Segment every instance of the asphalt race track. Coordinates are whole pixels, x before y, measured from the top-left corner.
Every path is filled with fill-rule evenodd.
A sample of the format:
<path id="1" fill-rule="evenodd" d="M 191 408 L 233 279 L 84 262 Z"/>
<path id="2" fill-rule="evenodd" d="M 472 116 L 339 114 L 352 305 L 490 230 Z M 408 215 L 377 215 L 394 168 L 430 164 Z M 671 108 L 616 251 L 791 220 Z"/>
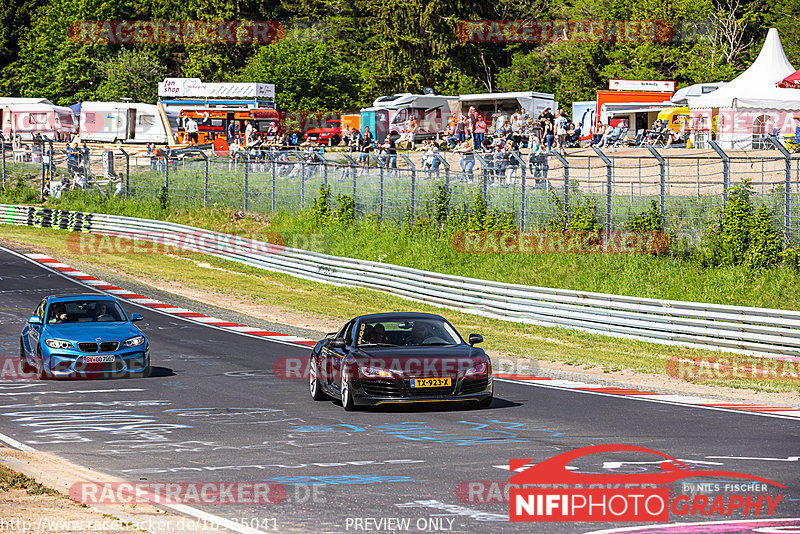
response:
<path id="1" fill-rule="evenodd" d="M 436 532 L 584 532 L 633 525 L 620 523 L 508 523 L 508 504 L 487 493 L 456 493 L 467 481 L 508 481 L 508 460 L 517 458 L 542 460 L 583 446 L 606 444 L 631 444 L 655 449 L 700 468 L 738 471 L 778 481 L 788 488 L 773 517 L 800 517 L 800 428 L 797 420 L 663 404 L 497 381 L 493 405 L 487 410 L 466 410 L 450 406 L 345 412 L 336 402 L 312 402 L 306 380 L 278 378 L 272 368 L 278 358 L 308 356 L 308 349 L 204 326 L 124 302 L 126 309 L 144 314 L 140 327 L 151 338 L 154 375 L 145 379 L 73 381 L 0 380 L 0 434 L 38 450 L 54 453 L 77 463 L 130 481 L 279 482 L 287 489 L 286 501 L 272 505 L 233 504 L 196 506 L 219 517 L 246 519 L 266 531 L 392 531 L 404 523 L 379 522 L 391 518 L 410 518 L 408 530 Z M 59 274 L 0 249 L 0 344 L 3 360 L 19 356 L 19 331 L 44 295 L 92 291 Z M 631 464 L 624 461 L 653 461 L 642 455 L 613 456 L 620 464 L 579 464 L 581 470 L 601 469 L 605 474 L 656 472 L 656 464 Z M 672 516 L 671 521 L 723 520 L 727 517 Z"/>

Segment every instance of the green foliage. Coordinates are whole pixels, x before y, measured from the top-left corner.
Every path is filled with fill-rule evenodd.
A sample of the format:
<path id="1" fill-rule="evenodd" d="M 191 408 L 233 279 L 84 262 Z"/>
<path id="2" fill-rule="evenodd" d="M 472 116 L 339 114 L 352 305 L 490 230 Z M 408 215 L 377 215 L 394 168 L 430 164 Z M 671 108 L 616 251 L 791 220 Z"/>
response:
<path id="1" fill-rule="evenodd" d="M 166 68 L 156 56 L 149 50 L 140 48 L 132 50 L 123 50 L 114 56 L 99 62 L 97 68 L 102 80 L 97 90 L 97 98 L 106 101 L 119 101 L 123 98 L 129 98 L 134 102 L 156 103 L 157 97 L 157 84 L 165 78 Z"/>
<path id="2" fill-rule="evenodd" d="M 357 109 L 367 102 L 363 99 L 361 73 L 351 58 L 341 55 L 330 46 L 323 43 L 280 42 L 262 47 L 256 52 L 237 76 L 240 81 L 274 83 L 276 87 L 276 103 L 280 109 L 313 111 L 322 110 L 348 110 Z"/>
<path id="3" fill-rule="evenodd" d="M 663 219 L 661 215 L 659 206 L 655 200 L 651 200 L 649 208 L 645 211 L 637 215 L 632 216 L 624 225 L 625 230 L 640 232 L 664 231 Z"/>
<path id="4" fill-rule="evenodd" d="M 321 185 L 319 189 L 318 197 L 313 200 L 311 211 L 311 218 L 315 226 L 320 227 L 330 222 L 332 215 L 332 211 L 330 205 L 330 196 L 331 198 L 330 188 L 323 185 Z"/>
<path id="5" fill-rule="evenodd" d="M 551 198 L 557 215 L 549 220 L 546 225 L 547 231 L 560 232 L 571 230 L 581 232 L 600 232 L 603 228 L 597 219 L 596 208 L 596 203 L 591 198 L 578 198 L 572 202 L 571 210 L 563 204 L 561 198 L 555 191 L 551 191 Z"/>
<path id="6" fill-rule="evenodd" d="M 708 228 L 704 235 L 704 247 L 699 254 L 700 263 L 709 266 L 729 266 L 742 265 L 757 269 L 773 266 L 781 261 L 783 244 L 781 232 L 772 224 L 770 212 L 763 206 L 755 209 L 751 198 L 754 192 L 748 178 L 729 189 L 724 209 L 716 211 L 717 222 Z"/>
<path id="7" fill-rule="evenodd" d="M 162 210 L 167 210 L 169 207 L 169 198 L 167 188 L 162 186 L 159 192 L 157 199 L 160 206 Z"/>
<path id="8" fill-rule="evenodd" d="M 334 217 L 338 224 L 345 226 L 350 226 L 354 225 L 356 221 L 355 214 L 355 200 L 351 195 L 337 194 L 336 200 L 337 204 L 336 210 L 334 212 Z"/>

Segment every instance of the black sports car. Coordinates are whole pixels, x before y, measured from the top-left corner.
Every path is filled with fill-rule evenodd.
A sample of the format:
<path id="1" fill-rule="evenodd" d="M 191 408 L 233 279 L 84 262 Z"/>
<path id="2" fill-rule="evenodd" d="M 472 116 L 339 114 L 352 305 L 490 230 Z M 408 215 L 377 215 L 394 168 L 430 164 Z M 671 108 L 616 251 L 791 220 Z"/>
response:
<path id="1" fill-rule="evenodd" d="M 440 402 L 453 401 L 468 402 L 478 407 L 488 407 L 493 397 L 491 361 L 484 351 L 473 346 L 483 341 L 482 335 L 470 334 L 467 343 L 446 319 L 438 315 L 419 313 L 384 313 L 356 317 L 345 324 L 338 332 L 329 334 L 315 345 L 310 358 L 309 373 L 311 397 L 315 400 L 340 399 L 345 410 L 353 410 L 356 406 L 416 402 Z"/>

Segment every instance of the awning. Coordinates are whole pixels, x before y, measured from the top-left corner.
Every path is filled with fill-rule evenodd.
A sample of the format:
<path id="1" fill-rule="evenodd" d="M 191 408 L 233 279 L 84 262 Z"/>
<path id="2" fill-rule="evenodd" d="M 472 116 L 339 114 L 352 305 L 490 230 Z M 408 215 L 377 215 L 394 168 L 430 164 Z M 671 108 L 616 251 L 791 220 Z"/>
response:
<path id="1" fill-rule="evenodd" d="M 783 79 L 777 83 L 777 87 L 782 88 L 796 89 L 800 89 L 800 70 L 798 70 Z"/>
<path id="2" fill-rule="evenodd" d="M 634 113 L 657 112 L 674 107 L 675 107 L 673 103 L 668 101 L 661 103 L 643 102 L 613 103 L 607 103 L 603 105 L 604 110 L 609 114 L 626 113 Z"/>

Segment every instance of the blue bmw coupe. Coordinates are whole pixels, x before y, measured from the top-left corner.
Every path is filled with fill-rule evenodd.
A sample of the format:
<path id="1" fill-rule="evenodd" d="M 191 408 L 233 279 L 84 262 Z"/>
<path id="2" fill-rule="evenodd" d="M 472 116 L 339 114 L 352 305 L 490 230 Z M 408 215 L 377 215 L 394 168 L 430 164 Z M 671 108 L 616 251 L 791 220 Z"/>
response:
<path id="1" fill-rule="evenodd" d="M 24 373 L 35 372 L 38 379 L 57 378 L 98 378 L 114 375 L 147 377 L 150 373 L 150 351 L 148 339 L 134 323 L 143 319 L 142 315 L 134 313 L 129 316 L 116 299 L 110 296 L 95 294 L 80 294 L 45 297 L 20 333 L 20 363 Z"/>

